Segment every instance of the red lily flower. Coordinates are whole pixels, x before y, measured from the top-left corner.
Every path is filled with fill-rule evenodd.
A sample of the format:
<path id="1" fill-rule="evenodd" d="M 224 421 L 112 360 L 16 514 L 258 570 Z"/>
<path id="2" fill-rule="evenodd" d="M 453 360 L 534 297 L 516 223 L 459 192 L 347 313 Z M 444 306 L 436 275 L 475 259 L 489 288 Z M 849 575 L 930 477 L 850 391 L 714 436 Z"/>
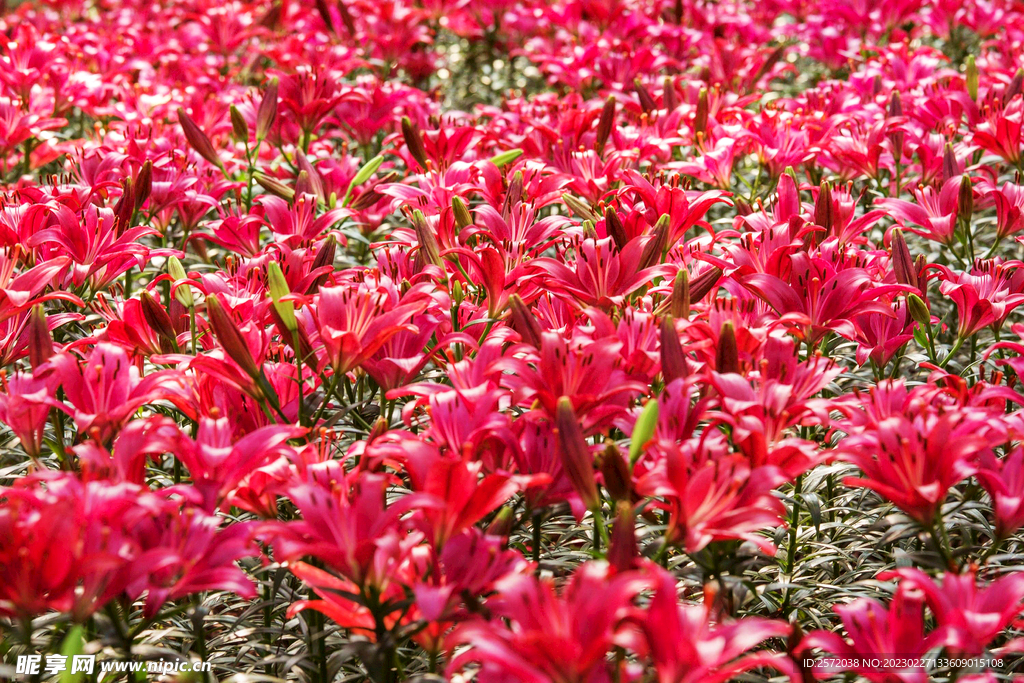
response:
<path id="1" fill-rule="evenodd" d="M 790 633 L 790 626 L 784 622 L 753 617 L 717 624 L 711 623 L 709 605 L 679 605 L 677 597 L 676 580 L 673 574 L 651 566 L 656 590 L 641 623 L 648 654 L 657 672 L 657 683 L 714 683 L 730 680 L 742 672 L 765 666 L 792 674 L 794 668 L 786 657 L 769 651 L 752 651 L 756 646 L 769 638 L 784 637 Z"/>
<path id="2" fill-rule="evenodd" d="M 449 649 L 465 644 L 470 647 L 452 658 L 448 668 L 448 676 L 474 663 L 481 667 L 476 677 L 483 683 L 496 683 L 510 680 L 509 676 L 523 683 L 602 683 L 608 679 L 609 667 L 617 665 L 608 660 L 607 654 L 614 645 L 629 643 L 623 621 L 632 611 L 629 601 L 648 584 L 647 578 L 630 572 L 613 575 L 607 563 L 591 562 L 578 568 L 560 596 L 556 593 L 552 582 L 540 580 L 531 575 L 513 575 L 496 582 L 497 595 L 493 602 L 494 611 L 508 621 L 496 620 L 490 622 L 474 621 L 461 624 L 448 638 Z"/>

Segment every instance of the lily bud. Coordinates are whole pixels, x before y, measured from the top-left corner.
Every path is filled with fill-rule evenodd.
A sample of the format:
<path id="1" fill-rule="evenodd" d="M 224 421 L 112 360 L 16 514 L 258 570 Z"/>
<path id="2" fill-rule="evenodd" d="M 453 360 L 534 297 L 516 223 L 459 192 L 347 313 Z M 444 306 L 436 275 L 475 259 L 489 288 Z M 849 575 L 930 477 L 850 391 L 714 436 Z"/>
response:
<path id="1" fill-rule="evenodd" d="M 635 78 L 633 83 L 641 108 L 646 114 L 656 110 L 656 104 L 646 87 L 643 84 L 639 78 Z"/>
<path id="2" fill-rule="evenodd" d="M 512 294 L 510 298 L 510 313 L 512 326 L 525 342 L 540 350 L 542 343 L 542 328 L 537 320 L 518 294 Z"/>
<path id="3" fill-rule="evenodd" d="M 502 206 L 502 216 L 508 219 L 511 213 L 512 207 L 523 201 L 524 189 L 524 178 L 521 170 L 517 170 L 509 183 Z"/>
<path id="4" fill-rule="evenodd" d="M 346 196 L 355 188 L 361 185 L 371 178 L 383 163 L 384 159 L 383 155 L 378 155 L 366 162 L 355 175 L 350 183 Z"/>
<path id="5" fill-rule="evenodd" d="M 605 212 L 605 230 L 609 237 L 611 237 L 616 246 L 619 250 L 623 249 L 628 242 L 628 238 L 624 227 L 615 210 L 611 206 L 607 206 Z"/>
<path id="6" fill-rule="evenodd" d="M 967 90 L 972 100 L 976 101 L 978 96 L 979 74 L 976 64 L 974 55 L 969 55 L 966 62 L 965 77 L 965 82 Z"/>
<path id="7" fill-rule="evenodd" d="M 291 202 L 295 195 L 295 191 L 280 181 L 257 170 L 254 174 L 254 179 L 269 193 Z"/>
<path id="8" fill-rule="evenodd" d="M 188 282 L 187 273 L 178 258 L 171 255 L 168 259 L 167 268 L 168 272 L 175 282 Z M 174 291 L 175 298 L 186 308 L 191 309 L 194 305 L 194 301 L 190 285 L 186 284 L 180 284 Z"/>
<path id="9" fill-rule="evenodd" d="M 316 254 L 310 267 L 311 271 L 315 271 L 322 268 L 329 266 L 333 269 L 336 253 L 337 241 L 333 235 L 329 235 L 320 247 Z M 327 279 L 330 276 L 326 273 L 316 278 L 310 285 L 305 294 L 311 294 L 317 290 Z"/>
<path id="10" fill-rule="evenodd" d="M 706 87 L 702 87 L 699 92 L 698 97 L 698 101 L 696 107 L 694 125 L 694 134 L 701 133 L 706 133 L 709 114 L 709 110 L 708 91 Z"/>
<path id="11" fill-rule="evenodd" d="M 590 220 L 595 223 L 600 219 L 585 203 L 571 194 L 566 193 L 562 195 L 562 199 L 572 212 L 583 219 Z"/>
<path id="12" fill-rule="evenodd" d="M 827 233 L 831 232 L 834 220 L 834 209 L 832 200 L 831 185 L 828 181 L 822 181 L 819 192 L 815 200 L 814 215 L 814 220 L 815 224 L 824 228 Z"/>
<path id="13" fill-rule="evenodd" d="M 669 313 L 672 318 L 688 319 L 691 308 L 689 274 L 685 266 L 678 271 L 673 283 L 670 301 Z"/>
<path id="14" fill-rule="evenodd" d="M 894 272 L 897 282 L 919 289 L 917 273 L 901 229 L 893 229 L 891 240 L 891 257 Z"/>
<path id="15" fill-rule="evenodd" d="M 216 294 L 211 294 L 206 299 L 207 316 L 217 340 L 228 356 L 251 378 L 256 379 L 260 378 L 260 372 L 242 333 L 229 314 L 223 307 Z"/>
<path id="16" fill-rule="evenodd" d="M 616 100 L 613 94 L 607 98 L 603 107 L 596 131 L 595 150 L 599 156 L 602 156 L 608 139 L 614 126 L 616 110 Z"/>
<path id="17" fill-rule="evenodd" d="M 455 311 L 460 307 L 464 300 L 464 291 L 460 281 L 455 279 L 452 284 L 451 291 Z"/>
<path id="18" fill-rule="evenodd" d="M 27 325 L 29 361 L 33 371 L 53 356 L 53 342 L 43 304 L 36 304 L 31 309 Z"/>
<path id="19" fill-rule="evenodd" d="M 300 170 L 296 179 L 295 188 L 296 203 L 304 201 L 304 196 L 309 195 L 316 196 L 316 192 L 310 178 L 310 174 L 305 170 Z"/>
<path id="20" fill-rule="evenodd" d="M 410 155 L 418 164 L 424 171 L 427 167 L 428 158 L 421 134 L 417 127 L 412 123 L 408 116 L 403 116 L 401 123 L 401 127 L 404 140 Z"/>
<path id="21" fill-rule="evenodd" d="M 259 142 L 263 140 L 269 132 L 276 117 L 278 102 L 278 82 L 276 78 L 271 81 L 264 95 L 257 112 L 256 125 L 256 140 Z"/>
<path id="22" fill-rule="evenodd" d="M 661 262 L 668 245 L 670 218 L 667 214 L 663 214 L 659 219 L 652 232 L 652 238 L 645 245 L 641 253 L 640 264 L 637 266 L 642 270 L 657 264 Z"/>
<path id="23" fill-rule="evenodd" d="M 923 326 L 931 326 L 931 317 L 929 309 L 923 300 L 917 294 L 909 294 L 907 297 L 908 309 L 913 319 Z"/>
<path id="24" fill-rule="evenodd" d="M 704 271 L 695 277 L 690 282 L 690 302 L 702 301 L 712 290 L 716 290 L 723 273 L 721 269 L 716 266 Z"/>
<path id="25" fill-rule="evenodd" d="M 114 208 L 114 214 L 119 233 L 128 228 L 135 211 L 135 194 L 131 178 L 125 178 L 122 182 L 122 194 Z"/>
<path id="26" fill-rule="evenodd" d="M 488 526 L 486 532 L 487 535 L 502 537 L 507 537 L 513 528 L 514 516 L 513 508 L 507 506 L 503 506 Z"/>
<path id="27" fill-rule="evenodd" d="M 666 384 L 689 375 L 686 360 L 675 324 L 672 316 L 667 316 L 662 319 L 660 326 L 660 352 L 662 373 Z"/>
<path id="28" fill-rule="evenodd" d="M 452 198 L 452 208 L 456 225 L 461 229 L 468 227 L 473 224 L 473 219 L 464 201 L 457 196 Z"/>
<path id="29" fill-rule="evenodd" d="M 737 342 L 734 327 L 732 321 L 725 321 L 721 327 L 716 354 L 716 370 L 720 373 L 739 373 L 739 362 Z"/>
<path id="30" fill-rule="evenodd" d="M 610 565 L 620 572 L 632 570 L 636 565 L 639 559 L 639 552 L 635 535 L 635 515 L 632 507 L 626 500 L 618 503 L 609 544 L 607 559 Z"/>
<path id="31" fill-rule="evenodd" d="M 635 423 L 631 439 L 629 453 L 629 460 L 631 465 L 637 461 L 644 451 L 648 443 L 654 436 L 658 424 L 659 410 L 657 399 L 651 398 L 642 410 Z"/>
<path id="32" fill-rule="evenodd" d="M 323 182 L 323 178 L 301 149 L 296 149 L 296 164 L 300 172 L 300 176 L 304 173 L 306 177 L 304 181 L 305 185 L 304 189 L 300 192 L 297 181 L 296 194 L 311 194 L 315 196 L 318 203 L 326 203 L 327 199 L 324 188 Z"/>
<path id="33" fill-rule="evenodd" d="M 1004 94 L 1003 103 L 1004 107 L 1008 106 L 1012 99 L 1021 93 L 1024 86 L 1024 68 L 1019 68 L 1015 73 L 1014 77 L 1008 85 Z"/>
<path id="34" fill-rule="evenodd" d="M 666 76 L 663 82 L 663 102 L 666 111 L 670 112 L 675 110 L 678 105 L 674 81 L 671 77 Z"/>
<path id="35" fill-rule="evenodd" d="M 955 176 L 959 175 L 958 164 L 952 143 L 947 142 L 944 149 L 942 171 L 942 182 L 944 183 Z"/>
<path id="36" fill-rule="evenodd" d="M 152 295 L 149 291 L 142 291 L 140 295 L 141 308 L 143 317 L 148 325 L 163 340 L 169 342 L 170 347 L 176 347 L 176 336 L 171 319 L 168 313 Z"/>
<path id="37" fill-rule="evenodd" d="M 202 158 L 215 165 L 223 171 L 224 166 L 210 140 L 202 130 L 188 115 L 182 108 L 178 108 L 177 113 L 178 119 L 188 143 Z"/>
<path id="38" fill-rule="evenodd" d="M 894 131 L 888 136 L 892 145 L 892 150 L 895 162 L 899 163 L 901 161 L 904 142 L 904 133 L 901 131 Z M 889 117 L 903 117 L 903 110 L 899 91 L 894 90 L 891 96 L 889 106 L 888 113 Z"/>
<path id="39" fill-rule="evenodd" d="M 632 479 L 628 465 L 614 442 L 608 441 L 604 450 L 599 457 L 599 465 L 604 485 L 613 501 L 630 500 L 632 487 Z"/>
<path id="40" fill-rule="evenodd" d="M 230 105 L 229 110 L 230 119 L 232 126 L 233 136 L 237 142 L 243 142 L 247 143 L 249 138 L 249 132 L 248 125 L 241 113 L 235 105 Z"/>
<path id="41" fill-rule="evenodd" d="M 274 307 L 285 326 L 291 332 L 298 331 L 298 325 L 295 313 L 295 307 L 293 301 L 286 301 L 282 299 L 292 293 L 280 266 L 277 262 L 270 262 L 267 267 L 268 284 Z"/>
<path id="42" fill-rule="evenodd" d="M 152 186 L 152 161 L 147 159 L 140 169 L 133 184 L 135 205 L 136 209 L 140 209 L 150 195 Z"/>
<path id="43" fill-rule="evenodd" d="M 443 269 L 443 261 L 440 255 L 440 248 L 436 236 L 429 227 L 426 219 L 421 211 L 417 209 L 412 213 L 412 221 L 420 248 L 421 253 L 425 261 Z"/>
<path id="44" fill-rule="evenodd" d="M 517 148 L 500 153 L 492 157 L 489 161 L 499 168 L 500 168 L 516 160 L 524 153 L 522 149 Z"/>
<path id="45" fill-rule="evenodd" d="M 974 201 L 973 200 L 973 186 L 970 177 L 965 173 L 961 180 L 958 197 L 958 212 L 957 217 L 967 229 L 969 229 L 973 212 Z"/>
<path id="46" fill-rule="evenodd" d="M 600 503 L 593 469 L 594 461 L 574 410 L 570 398 L 563 396 L 558 400 L 555 419 L 555 430 L 557 437 L 559 453 L 565 473 L 588 510 L 596 510 Z"/>

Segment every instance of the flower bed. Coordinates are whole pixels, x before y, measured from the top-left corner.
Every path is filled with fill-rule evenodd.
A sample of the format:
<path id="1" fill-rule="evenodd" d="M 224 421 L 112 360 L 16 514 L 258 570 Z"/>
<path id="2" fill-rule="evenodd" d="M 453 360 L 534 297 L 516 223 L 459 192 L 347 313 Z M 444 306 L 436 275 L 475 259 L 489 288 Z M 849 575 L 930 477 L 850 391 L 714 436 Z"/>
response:
<path id="1" fill-rule="evenodd" d="M 1024 555 L 1024 318 L 1024 183 L 1024 5 L 1008 1 L 684 0 L 231 2 L 75 0 L 16 4 L 0 16 L 0 511 L 0 674 L 69 683 L 134 677 L 109 663 L 149 660 L 148 672 L 194 680 L 581 682 L 756 680 L 999 681 L 1023 669 Z"/>

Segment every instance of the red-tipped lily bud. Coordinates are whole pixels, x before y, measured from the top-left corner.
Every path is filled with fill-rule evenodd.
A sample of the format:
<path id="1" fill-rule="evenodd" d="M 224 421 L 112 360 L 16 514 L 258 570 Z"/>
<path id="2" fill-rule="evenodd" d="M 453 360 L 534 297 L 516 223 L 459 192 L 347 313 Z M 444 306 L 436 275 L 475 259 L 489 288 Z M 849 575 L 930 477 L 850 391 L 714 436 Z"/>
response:
<path id="1" fill-rule="evenodd" d="M 605 448 L 599 456 L 599 467 L 605 488 L 614 501 L 629 500 L 632 492 L 632 479 L 627 462 L 614 442 L 608 441 Z"/>
<path id="2" fill-rule="evenodd" d="M 41 304 L 37 304 L 32 307 L 28 321 L 27 328 L 29 359 L 30 364 L 33 369 L 37 368 L 53 356 L 53 343 L 45 311 Z"/>
<path id="3" fill-rule="evenodd" d="M 605 229 L 607 234 L 613 241 L 618 249 L 623 249 L 628 242 L 628 238 L 624 227 L 616 212 L 611 206 L 607 206 L 605 212 Z"/>
<path id="4" fill-rule="evenodd" d="M 641 254 L 639 268 L 644 269 L 659 264 L 662 260 L 668 247 L 670 220 L 668 215 L 664 214 L 659 219 L 652 231 L 652 238 L 645 244 Z"/>
<path id="5" fill-rule="evenodd" d="M 600 504 L 594 472 L 594 460 L 584 436 L 570 399 L 563 396 L 558 401 L 555 420 L 555 430 L 557 434 L 559 453 L 565 473 L 588 510 L 596 510 Z"/>
<path id="6" fill-rule="evenodd" d="M 670 298 L 669 315 L 673 318 L 688 319 L 691 307 L 690 292 L 689 273 L 685 267 L 679 270 L 674 281 Z"/>
<path id="7" fill-rule="evenodd" d="M 672 316 L 665 316 L 662 320 L 660 325 L 661 365 L 662 373 L 666 384 L 689 375 L 686 360 L 675 324 Z"/>
<path id="8" fill-rule="evenodd" d="M 542 342 L 542 330 L 537 320 L 518 294 L 513 294 L 510 298 L 510 314 L 512 326 L 520 335 L 525 342 L 540 350 Z"/>
<path id="9" fill-rule="evenodd" d="M 246 374 L 255 379 L 260 377 L 260 371 L 240 330 L 228 312 L 224 309 L 216 295 L 212 294 L 206 298 L 207 316 L 218 342 L 227 354 Z"/>
<path id="10" fill-rule="evenodd" d="M 627 501 L 622 501 L 617 504 L 615 518 L 612 529 L 607 557 L 608 563 L 619 572 L 631 570 L 638 565 L 640 556 L 635 534 L 635 514 L 632 506 Z"/>
<path id="11" fill-rule="evenodd" d="M 223 162 L 220 159 L 211 141 L 198 125 L 188 115 L 182 108 L 178 108 L 177 113 L 178 119 L 188 143 L 202 158 L 224 170 Z"/>
<path id="12" fill-rule="evenodd" d="M 655 101 L 639 78 L 635 78 L 633 83 L 641 108 L 646 113 L 654 112 L 657 108 Z"/>
<path id="13" fill-rule="evenodd" d="M 893 229 L 891 237 L 891 259 L 894 272 L 897 282 L 917 288 L 918 284 L 917 272 L 901 229 Z"/>
<path id="14" fill-rule="evenodd" d="M 268 87 L 264 95 L 257 112 L 255 133 L 257 141 L 262 141 L 266 137 L 270 130 L 276 117 L 278 102 L 278 83 L 275 78 Z"/>
<path id="15" fill-rule="evenodd" d="M 421 211 L 417 209 L 412 212 L 412 222 L 420 248 L 420 252 L 425 261 L 436 266 L 443 268 L 443 261 L 440 255 L 440 248 L 436 236 L 429 226 L 425 217 Z"/>
<path id="16" fill-rule="evenodd" d="M 694 134 L 701 133 L 706 133 L 709 115 L 709 108 L 708 91 L 706 87 L 702 87 L 699 92 L 698 97 L 698 101 L 696 107 L 694 125 Z"/>
<path id="17" fill-rule="evenodd" d="M 402 118 L 401 127 L 404 140 L 410 155 L 419 165 L 423 170 L 427 169 L 428 159 L 426 151 L 420 131 L 411 121 L 407 116 Z"/>
<path id="18" fill-rule="evenodd" d="M 1008 85 L 1004 93 L 1003 103 L 1004 107 L 1008 106 L 1012 99 L 1021 93 L 1024 88 L 1024 68 L 1018 68 L 1011 81 Z"/>
<path id="19" fill-rule="evenodd" d="M 718 267 L 713 267 L 702 272 L 691 280 L 689 284 L 690 302 L 698 302 L 705 298 L 712 290 L 716 290 L 719 282 L 724 272 Z"/>
<path id="20" fill-rule="evenodd" d="M 140 169 L 133 184 L 135 207 L 137 209 L 141 209 L 151 193 L 152 185 L 152 170 L 153 166 L 152 161 L 147 159 Z"/>
<path id="21" fill-rule="evenodd" d="M 720 373 L 738 373 L 740 369 L 739 364 L 738 350 L 734 327 L 732 321 L 727 321 L 723 323 L 720 331 L 716 353 L 716 370 Z"/>
<path id="22" fill-rule="evenodd" d="M 834 221 L 834 210 L 832 198 L 832 185 L 827 181 L 822 181 L 815 201 L 814 212 L 814 220 L 815 224 L 824 228 L 827 233 L 831 232 Z"/>
<path id="23" fill-rule="evenodd" d="M 141 308 L 144 319 L 151 329 L 161 338 L 162 346 L 173 349 L 177 346 L 173 323 L 168 313 L 152 295 L 149 291 L 142 291 L 140 295 Z"/>

